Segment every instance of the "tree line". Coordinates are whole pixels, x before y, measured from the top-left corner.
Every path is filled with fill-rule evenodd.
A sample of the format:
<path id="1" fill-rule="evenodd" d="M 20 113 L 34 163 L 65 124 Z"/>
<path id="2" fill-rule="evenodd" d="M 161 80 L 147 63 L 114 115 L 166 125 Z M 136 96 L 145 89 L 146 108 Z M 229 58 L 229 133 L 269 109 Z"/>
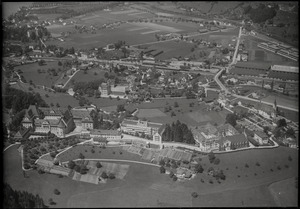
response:
<path id="1" fill-rule="evenodd" d="M 180 142 L 190 144 L 195 144 L 195 141 L 192 133 L 190 129 L 188 129 L 187 125 L 183 123 L 181 123 L 178 119 L 175 124 L 174 121 L 171 125 L 167 124 L 164 132 L 162 136 L 162 140 L 165 141 L 169 141 Z"/>
<path id="2" fill-rule="evenodd" d="M 5 183 L 4 182 L 3 195 L 4 195 L 3 202 L 3 207 L 6 208 L 47 208 L 49 207 L 45 205 L 43 199 L 38 195 L 33 195 L 33 194 L 26 191 L 23 191 L 13 190 L 9 184 Z"/>

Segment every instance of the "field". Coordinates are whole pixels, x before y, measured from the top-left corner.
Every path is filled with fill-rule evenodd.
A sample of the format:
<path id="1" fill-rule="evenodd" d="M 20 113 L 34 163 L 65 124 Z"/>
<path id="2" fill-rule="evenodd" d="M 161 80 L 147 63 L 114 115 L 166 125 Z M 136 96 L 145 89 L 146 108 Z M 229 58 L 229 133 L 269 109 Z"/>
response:
<path id="1" fill-rule="evenodd" d="M 59 78 L 62 72 L 63 68 L 58 66 L 58 65 L 56 61 L 52 62 L 46 62 L 46 65 L 39 66 L 38 63 L 35 63 L 23 65 L 15 67 L 15 70 L 19 70 L 19 69 L 23 71 L 24 72 L 19 75 L 21 76 L 22 74 L 28 83 L 31 79 L 35 85 L 44 85 L 48 87 L 52 87 L 50 86 L 55 84 L 55 83 Z M 50 69 L 54 68 L 56 71 L 58 75 L 59 76 L 53 76 L 48 74 L 47 71 L 50 67 Z M 38 69 L 42 69 L 41 70 L 42 73 L 38 73 Z M 61 72 L 58 71 L 59 68 L 61 69 Z"/>
<path id="2" fill-rule="evenodd" d="M 245 40 L 244 43 L 247 50 L 249 52 L 248 57 L 248 61 L 259 61 L 268 62 L 272 64 L 287 65 L 295 65 L 296 62 L 293 61 L 287 58 L 277 55 L 272 52 L 268 51 L 258 47 L 257 45 L 262 42 L 266 42 L 264 41 L 254 37 L 248 36 L 244 36 L 241 38 Z"/>
<path id="3" fill-rule="evenodd" d="M 78 145 L 64 152 L 59 154 L 57 157 L 61 162 L 65 162 L 73 159 L 77 159 L 79 158 L 79 154 L 82 153 L 85 157 L 87 159 L 119 159 L 121 158 L 125 160 L 142 161 L 143 161 L 140 157 L 140 156 L 127 152 L 123 151 L 121 147 L 108 147 L 104 149 L 97 146 L 92 147 L 94 146 L 86 145 Z M 92 148 L 96 152 L 92 153 Z"/>
<path id="4" fill-rule="evenodd" d="M 93 68 L 87 71 L 87 74 L 85 74 L 82 70 L 78 72 L 72 77 L 71 81 L 68 81 L 71 83 L 72 80 L 74 80 L 74 82 L 88 82 L 99 79 L 104 78 L 104 75 L 105 71 L 100 69 L 96 67 L 97 68 Z M 95 74 L 96 72 L 96 76 Z"/>
<path id="5" fill-rule="evenodd" d="M 208 122 L 215 123 L 216 121 L 219 125 L 224 123 L 226 116 L 229 112 L 227 110 L 223 110 L 219 112 L 211 111 L 207 111 L 204 109 L 208 106 L 202 102 L 200 105 L 196 99 L 180 99 L 158 99 L 154 100 L 150 103 L 144 103 L 125 106 L 126 109 L 133 110 L 136 108 L 145 111 L 150 114 L 143 115 L 143 117 L 147 119 L 152 122 L 163 123 L 167 123 L 172 124 L 170 123 L 175 122 L 178 120 L 187 124 L 188 125 L 195 126 L 205 124 Z M 162 113 L 166 116 L 158 115 L 154 117 L 151 114 L 151 110 L 158 109 Z M 165 107 L 169 107 L 169 106 L 173 109 L 169 112 L 165 112 Z M 174 106 L 175 101 L 178 103 L 178 107 L 176 109 Z M 190 103 L 194 103 L 194 107 L 190 107 Z M 171 116 L 172 111 L 175 113 L 175 116 Z M 150 109 L 149 113 L 146 109 Z M 156 112 L 158 110 L 153 110 Z"/>
<path id="6" fill-rule="evenodd" d="M 139 111 L 137 115 L 137 117 L 142 118 L 147 117 L 145 118 L 158 117 L 162 117 L 167 116 L 167 115 L 158 109 L 139 109 Z"/>
<path id="7" fill-rule="evenodd" d="M 30 178 L 24 178 L 20 169 L 21 165 L 20 157 L 15 146 L 7 150 L 4 154 L 4 181 L 10 184 L 13 189 L 21 190 L 25 190 L 41 196 L 47 202 L 50 197 L 58 204 L 53 207 L 100 207 L 138 207 L 142 206 L 159 207 L 163 206 L 176 207 L 188 207 L 192 206 L 196 207 L 225 206 L 266 206 L 270 207 L 274 206 L 297 206 L 297 199 L 295 195 L 294 180 L 290 180 L 290 187 L 283 186 L 278 189 L 277 184 L 272 185 L 271 183 L 284 180 L 298 176 L 298 150 L 282 147 L 272 149 L 243 151 L 216 155 L 221 160 L 219 165 L 210 164 L 207 157 L 202 156 L 201 164 L 205 171 L 189 181 L 180 181 L 174 182 L 166 175 L 162 175 L 156 167 L 126 163 L 130 166 L 128 171 L 123 180 L 116 179 L 110 180 L 105 184 L 97 185 L 74 181 L 69 178 L 59 178 L 55 175 L 45 174 L 41 175 L 34 171 L 27 172 Z M 207 167 L 212 167 L 222 169 L 227 179 L 219 184 L 211 177 L 206 174 Z M 277 192 L 281 192 L 283 195 L 277 195 L 277 197 L 282 205 L 277 204 L 271 192 L 267 187 L 271 184 L 271 189 Z M 52 193 L 55 188 L 62 192 L 58 197 Z M 194 198 L 190 197 L 193 191 L 198 193 L 200 197 Z M 213 179 L 214 184 L 208 183 L 209 179 Z M 292 161 L 287 160 L 289 155 L 292 157 Z M 284 196 L 287 191 L 291 196 Z M 260 166 L 256 166 L 256 162 L 260 162 Z M 247 162 L 249 168 L 244 167 Z M 203 183 L 199 180 L 204 179 Z"/>

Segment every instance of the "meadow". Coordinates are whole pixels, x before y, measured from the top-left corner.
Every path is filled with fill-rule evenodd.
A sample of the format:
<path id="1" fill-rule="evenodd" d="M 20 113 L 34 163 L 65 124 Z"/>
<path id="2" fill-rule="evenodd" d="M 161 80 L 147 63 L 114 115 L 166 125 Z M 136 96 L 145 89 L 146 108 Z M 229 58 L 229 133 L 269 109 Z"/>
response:
<path id="1" fill-rule="evenodd" d="M 41 66 L 37 63 L 28 64 L 24 65 L 17 66 L 16 65 L 15 70 L 22 70 L 23 73 L 20 74 L 20 77 L 22 74 L 28 83 L 31 79 L 33 83 L 37 85 L 43 85 L 49 87 L 50 87 L 55 84 L 55 82 L 59 79 L 61 75 L 63 70 L 63 66 L 58 66 L 58 63 L 55 61 L 52 62 L 46 62 L 46 64 Z M 48 69 L 52 69 L 53 67 L 56 71 L 58 75 L 57 76 L 49 75 L 47 72 Z M 38 73 L 38 69 L 40 69 L 42 73 Z M 57 70 L 61 68 L 61 71 Z"/>
<path id="2" fill-rule="evenodd" d="M 271 149 L 241 151 L 233 153 L 217 154 L 216 157 L 221 159 L 219 165 L 210 164 L 206 156 L 202 156 L 200 163 L 204 169 L 204 173 L 198 175 L 191 180 L 174 182 L 166 175 L 160 174 L 158 168 L 153 166 L 140 165 L 126 162 L 130 166 L 126 175 L 123 180 L 116 179 L 110 180 L 105 184 L 96 185 L 83 182 L 74 181 L 66 177 L 60 179 L 57 175 L 43 174 L 39 174 L 35 171 L 31 171 L 27 172 L 29 178 L 24 178 L 22 174 L 20 157 L 17 151 L 17 146 L 13 146 L 4 152 L 4 181 L 10 184 L 13 189 L 24 190 L 40 195 L 46 202 L 51 197 L 57 204 L 51 207 L 100 207 L 139 207 L 143 206 L 158 207 L 164 206 L 179 207 L 188 207 L 192 206 L 196 207 L 225 206 L 265 206 L 269 207 L 276 206 L 297 206 L 297 202 L 295 197 L 295 190 L 287 187 L 282 187 L 279 191 L 293 195 L 287 199 L 286 195 L 278 197 L 283 205 L 278 205 L 268 187 L 274 182 L 279 182 L 285 179 L 293 178 L 298 175 L 298 150 L 282 147 Z M 227 180 L 222 180 L 218 184 L 214 178 L 206 174 L 206 170 L 210 167 L 218 168 L 223 170 Z M 58 196 L 53 194 L 53 189 L 57 189 L 62 193 Z M 192 192 L 196 192 L 200 195 L 196 198 L 190 197 Z M 123 156 L 116 152 L 115 156 L 123 159 Z M 111 150 L 107 150 L 109 155 L 113 156 Z M 277 192 L 279 188 L 270 188 Z M 291 187 L 295 186 L 292 180 Z M 290 155 L 292 160 L 287 160 Z M 214 183 L 209 183 L 210 179 Z M 249 167 L 244 166 L 247 163 Z"/>

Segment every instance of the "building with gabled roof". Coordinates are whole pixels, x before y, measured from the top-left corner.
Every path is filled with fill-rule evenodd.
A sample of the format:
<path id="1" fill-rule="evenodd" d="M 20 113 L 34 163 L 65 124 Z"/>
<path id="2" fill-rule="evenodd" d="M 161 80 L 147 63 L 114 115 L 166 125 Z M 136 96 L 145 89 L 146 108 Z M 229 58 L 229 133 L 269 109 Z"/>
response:
<path id="1" fill-rule="evenodd" d="M 30 135 L 32 131 L 32 127 L 27 128 L 22 126 L 21 126 L 19 130 L 15 135 L 14 138 L 18 140 L 27 139 Z"/>
<path id="2" fill-rule="evenodd" d="M 266 133 L 265 133 L 261 131 L 256 131 L 255 133 L 254 131 L 254 135 L 253 139 L 259 143 L 260 145 L 267 144 L 268 144 L 269 140 L 269 138 Z"/>
<path id="3" fill-rule="evenodd" d="M 222 151 L 233 150 L 241 148 L 249 147 L 249 142 L 247 138 L 246 138 L 244 134 L 238 134 L 236 135 L 221 137 L 222 138 L 218 141 L 219 145 L 219 150 Z"/>
<path id="4" fill-rule="evenodd" d="M 36 105 L 30 105 L 26 111 L 25 115 L 22 121 L 22 126 L 26 127 L 24 128 L 34 127 L 34 120 L 35 118 L 39 118 L 39 116 L 40 116 L 37 108 Z"/>
<path id="5" fill-rule="evenodd" d="M 74 107 L 71 111 L 71 113 L 73 117 L 74 122 L 76 127 L 80 127 L 84 129 L 92 129 L 94 128 L 93 117 L 94 117 L 96 113 L 95 110 L 83 109 L 74 109 Z"/>
<path id="6" fill-rule="evenodd" d="M 162 136 L 165 130 L 166 126 L 164 125 L 163 125 L 158 129 L 157 134 L 156 132 L 153 136 L 153 141 L 156 142 L 162 143 Z"/>

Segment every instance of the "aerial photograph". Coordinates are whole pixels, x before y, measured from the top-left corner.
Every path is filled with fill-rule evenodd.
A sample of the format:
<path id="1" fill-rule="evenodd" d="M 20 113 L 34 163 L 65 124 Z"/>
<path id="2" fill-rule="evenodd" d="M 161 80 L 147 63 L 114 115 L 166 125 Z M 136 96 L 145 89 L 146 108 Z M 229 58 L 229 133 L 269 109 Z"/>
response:
<path id="1" fill-rule="evenodd" d="M 232 207 L 298 207 L 299 121 L 299 42 L 298 1 L 59 1 L 49 2 L 2 2 L 2 72 L 3 170 L 3 208 L 141 208 Z"/>

